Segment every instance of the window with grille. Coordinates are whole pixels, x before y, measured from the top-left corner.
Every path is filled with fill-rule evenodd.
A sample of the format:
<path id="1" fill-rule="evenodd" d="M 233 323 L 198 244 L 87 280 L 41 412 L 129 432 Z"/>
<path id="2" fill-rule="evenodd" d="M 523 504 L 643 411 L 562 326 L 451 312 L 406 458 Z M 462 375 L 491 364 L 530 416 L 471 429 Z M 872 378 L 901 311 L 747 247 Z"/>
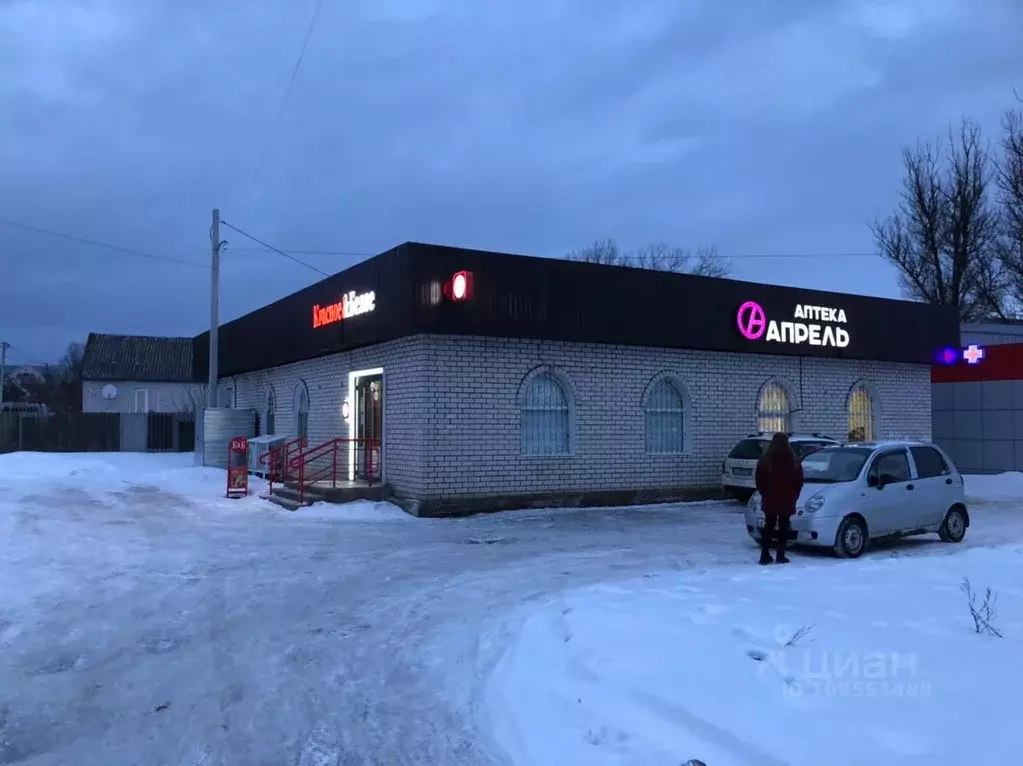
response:
<path id="1" fill-rule="evenodd" d="M 295 414 L 296 432 L 295 436 L 305 439 L 308 437 L 309 407 L 309 395 L 307 387 L 303 381 L 299 381 L 296 387 L 295 400 Z"/>
<path id="2" fill-rule="evenodd" d="M 772 382 L 765 385 L 761 393 L 758 405 L 758 421 L 757 430 L 763 432 L 787 432 L 791 431 L 790 424 L 791 407 L 787 391 L 778 383 Z"/>
<path id="3" fill-rule="evenodd" d="M 873 403 L 870 393 L 863 384 L 857 384 L 850 393 L 848 404 L 848 442 L 856 442 L 873 441 L 875 437 Z"/>
<path id="4" fill-rule="evenodd" d="M 269 388 L 267 392 L 264 414 L 264 431 L 265 435 L 275 435 L 275 397 L 273 389 Z"/>
<path id="5" fill-rule="evenodd" d="M 560 381 L 549 373 L 540 373 L 528 382 L 521 408 L 521 448 L 524 455 L 553 455 L 569 453 L 570 412 L 568 397 Z"/>
<path id="6" fill-rule="evenodd" d="M 646 408 L 646 452 L 651 453 L 683 453 L 685 444 L 685 408 L 683 395 L 677 386 L 669 379 L 662 379 L 653 386 L 649 393 Z"/>

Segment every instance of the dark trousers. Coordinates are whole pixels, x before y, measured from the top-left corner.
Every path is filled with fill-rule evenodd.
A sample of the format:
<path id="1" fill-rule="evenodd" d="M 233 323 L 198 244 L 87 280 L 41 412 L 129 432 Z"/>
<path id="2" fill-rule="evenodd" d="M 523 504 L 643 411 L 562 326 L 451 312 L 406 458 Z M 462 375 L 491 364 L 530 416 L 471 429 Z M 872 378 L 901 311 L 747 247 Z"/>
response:
<path id="1" fill-rule="evenodd" d="M 786 514 L 765 514 L 765 525 L 761 532 L 761 549 L 768 550 L 771 546 L 772 540 L 775 540 L 777 552 L 784 552 L 789 538 L 790 526 L 790 516 Z"/>

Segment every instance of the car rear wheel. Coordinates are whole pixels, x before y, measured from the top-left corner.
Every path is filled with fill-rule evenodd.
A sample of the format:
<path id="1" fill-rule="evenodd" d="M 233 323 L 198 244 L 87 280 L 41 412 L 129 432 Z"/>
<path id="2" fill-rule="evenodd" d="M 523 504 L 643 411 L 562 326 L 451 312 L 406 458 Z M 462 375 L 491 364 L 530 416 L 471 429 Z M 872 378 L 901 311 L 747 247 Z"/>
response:
<path id="1" fill-rule="evenodd" d="M 958 543 L 962 541 L 966 532 L 967 522 L 965 512 L 960 508 L 954 505 L 948 512 L 938 532 L 940 539 L 944 542 Z"/>
<path id="2" fill-rule="evenodd" d="M 866 527 L 863 521 L 855 517 L 846 517 L 840 526 L 836 535 L 834 550 L 839 557 L 846 558 L 859 558 L 865 550 L 867 541 L 867 534 Z"/>

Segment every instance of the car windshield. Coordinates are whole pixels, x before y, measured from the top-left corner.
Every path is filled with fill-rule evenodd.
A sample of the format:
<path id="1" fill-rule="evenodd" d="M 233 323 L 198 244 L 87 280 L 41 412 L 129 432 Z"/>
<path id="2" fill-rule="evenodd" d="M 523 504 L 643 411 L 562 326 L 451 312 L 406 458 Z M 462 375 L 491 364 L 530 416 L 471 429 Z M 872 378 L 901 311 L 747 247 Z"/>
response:
<path id="1" fill-rule="evenodd" d="M 749 460 L 758 460 L 764 453 L 769 443 L 766 439 L 745 439 L 737 444 L 730 453 L 728 457 L 732 459 Z"/>
<path id="2" fill-rule="evenodd" d="M 792 442 L 792 448 L 797 457 L 801 459 L 807 455 L 812 453 L 826 446 L 830 446 L 833 442 L 809 441 L 802 441 L 800 442 Z"/>
<path id="3" fill-rule="evenodd" d="M 836 447 L 824 448 L 805 456 L 802 461 L 805 483 L 836 483 L 853 481 L 858 477 L 866 461 L 872 453 L 871 448 L 855 447 Z"/>

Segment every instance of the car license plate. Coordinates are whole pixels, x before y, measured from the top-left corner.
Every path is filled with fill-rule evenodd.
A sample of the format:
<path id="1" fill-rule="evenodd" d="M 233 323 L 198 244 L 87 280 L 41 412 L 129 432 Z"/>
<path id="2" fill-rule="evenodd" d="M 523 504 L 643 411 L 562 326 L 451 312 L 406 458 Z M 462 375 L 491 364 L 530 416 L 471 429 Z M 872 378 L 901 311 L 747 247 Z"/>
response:
<path id="1" fill-rule="evenodd" d="M 732 474 L 738 476 L 752 476 L 752 469 L 748 468 L 732 468 Z"/>
<path id="2" fill-rule="evenodd" d="M 765 518 L 762 517 L 757 519 L 757 527 L 762 529 L 765 525 Z"/>

